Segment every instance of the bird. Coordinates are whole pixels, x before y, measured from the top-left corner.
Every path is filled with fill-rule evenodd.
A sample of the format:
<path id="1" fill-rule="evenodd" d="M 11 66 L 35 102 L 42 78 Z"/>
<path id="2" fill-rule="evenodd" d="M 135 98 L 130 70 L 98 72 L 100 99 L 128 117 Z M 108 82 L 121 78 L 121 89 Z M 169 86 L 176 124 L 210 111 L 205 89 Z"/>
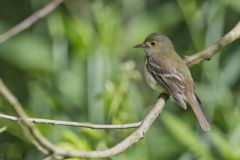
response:
<path id="1" fill-rule="evenodd" d="M 203 131 L 210 131 L 210 126 L 202 110 L 202 105 L 196 93 L 195 86 L 191 73 L 188 67 L 182 59 L 175 50 L 172 41 L 166 36 L 162 34 L 158 33 L 152 33 L 146 37 L 143 43 L 134 46 L 134 48 L 140 48 L 144 49 L 145 53 L 145 61 L 144 65 L 145 71 L 145 76 L 150 87 L 155 90 L 159 90 L 163 91 L 168 94 L 176 101 L 178 105 L 184 109 L 187 109 L 187 104 L 190 105 L 198 120 Z"/>

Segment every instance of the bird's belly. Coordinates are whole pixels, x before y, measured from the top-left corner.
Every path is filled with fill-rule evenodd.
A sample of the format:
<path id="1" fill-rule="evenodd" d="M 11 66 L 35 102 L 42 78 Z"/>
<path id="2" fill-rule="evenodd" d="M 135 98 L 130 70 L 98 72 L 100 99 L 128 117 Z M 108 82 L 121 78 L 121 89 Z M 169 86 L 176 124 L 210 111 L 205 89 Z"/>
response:
<path id="1" fill-rule="evenodd" d="M 155 90 L 159 92 L 161 92 L 165 91 L 165 89 L 157 83 L 155 79 L 153 77 L 147 70 L 146 68 L 145 70 L 145 74 L 146 80 L 150 87 Z"/>

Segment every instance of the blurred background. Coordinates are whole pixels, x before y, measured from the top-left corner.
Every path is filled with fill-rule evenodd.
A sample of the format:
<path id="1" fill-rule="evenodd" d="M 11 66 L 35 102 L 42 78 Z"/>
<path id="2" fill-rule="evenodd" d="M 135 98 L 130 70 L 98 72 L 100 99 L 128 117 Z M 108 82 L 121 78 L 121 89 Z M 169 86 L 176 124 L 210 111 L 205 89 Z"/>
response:
<path id="1" fill-rule="evenodd" d="M 173 41 L 176 51 L 183 57 L 200 51 L 214 42 L 231 29 L 240 19 L 240 1 L 234 0 L 120 0 L 68 0 L 48 16 L 37 22 L 32 27 L 0 45 L 0 76 L 23 105 L 26 112 L 32 117 L 104 124 L 119 124 L 140 121 L 151 109 L 155 103 L 159 94 L 150 89 L 143 77 L 144 51 L 132 48 L 135 44 L 141 43 L 150 32 L 160 32 L 168 36 Z M 146 135 L 145 139 L 119 155 L 108 159 L 115 160 L 130 160 L 134 159 L 145 160 L 174 160 L 193 160 L 198 159 L 211 160 L 215 159 L 240 160 L 240 64 L 240 50 L 239 39 L 211 59 L 191 68 L 192 75 L 196 83 L 197 92 L 202 101 L 205 113 L 212 127 L 212 131 L 208 133 L 203 133 L 191 109 L 183 110 L 172 100 L 168 101 L 162 113 Z M 79 128 L 57 126 L 37 125 L 43 134 L 56 144 L 63 147 L 85 150 L 100 150 L 108 148 L 119 142 L 131 133 L 135 129 L 113 130 L 95 130 Z M 43 156 L 29 141 L 23 133 L 18 124 L 0 119 L 0 159 L 13 160 L 41 160 Z M 33 13 L 47 4 L 51 0 L 0 0 L 0 33 L 6 31 L 20 22 Z M 4 99 L 0 96 L 0 113 L 15 115 L 15 113 Z"/>

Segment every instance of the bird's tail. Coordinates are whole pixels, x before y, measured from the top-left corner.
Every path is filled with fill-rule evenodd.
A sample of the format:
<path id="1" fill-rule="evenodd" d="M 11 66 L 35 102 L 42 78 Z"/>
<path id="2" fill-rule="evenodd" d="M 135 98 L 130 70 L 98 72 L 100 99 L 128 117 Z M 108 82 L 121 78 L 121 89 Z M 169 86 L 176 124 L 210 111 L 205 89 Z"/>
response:
<path id="1" fill-rule="evenodd" d="M 200 124 L 201 128 L 205 131 L 210 131 L 210 126 L 207 120 L 202 111 L 201 107 L 201 103 L 196 94 L 192 94 L 191 92 L 191 95 L 187 96 L 190 98 L 188 99 L 190 106 L 191 104 L 191 107 L 193 110 Z"/>

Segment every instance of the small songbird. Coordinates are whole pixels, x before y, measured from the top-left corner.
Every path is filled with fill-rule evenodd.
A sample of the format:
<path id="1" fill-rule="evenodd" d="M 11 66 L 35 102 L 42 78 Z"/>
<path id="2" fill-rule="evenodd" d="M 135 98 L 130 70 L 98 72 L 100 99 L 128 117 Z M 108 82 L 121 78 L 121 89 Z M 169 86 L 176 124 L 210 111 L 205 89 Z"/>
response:
<path id="1" fill-rule="evenodd" d="M 146 54 L 145 57 L 145 75 L 148 82 L 150 86 L 154 89 L 162 88 L 166 92 L 173 97 L 173 98 L 182 108 L 187 109 L 186 101 L 190 105 L 196 116 L 201 126 L 204 131 L 210 131 L 210 126 L 203 113 L 201 107 L 201 103 L 195 92 L 195 86 L 190 71 L 188 67 L 181 58 L 176 52 L 172 43 L 169 38 L 161 34 L 156 33 L 152 33 L 145 39 L 143 43 L 133 46 L 136 48 L 143 48 Z"/>

